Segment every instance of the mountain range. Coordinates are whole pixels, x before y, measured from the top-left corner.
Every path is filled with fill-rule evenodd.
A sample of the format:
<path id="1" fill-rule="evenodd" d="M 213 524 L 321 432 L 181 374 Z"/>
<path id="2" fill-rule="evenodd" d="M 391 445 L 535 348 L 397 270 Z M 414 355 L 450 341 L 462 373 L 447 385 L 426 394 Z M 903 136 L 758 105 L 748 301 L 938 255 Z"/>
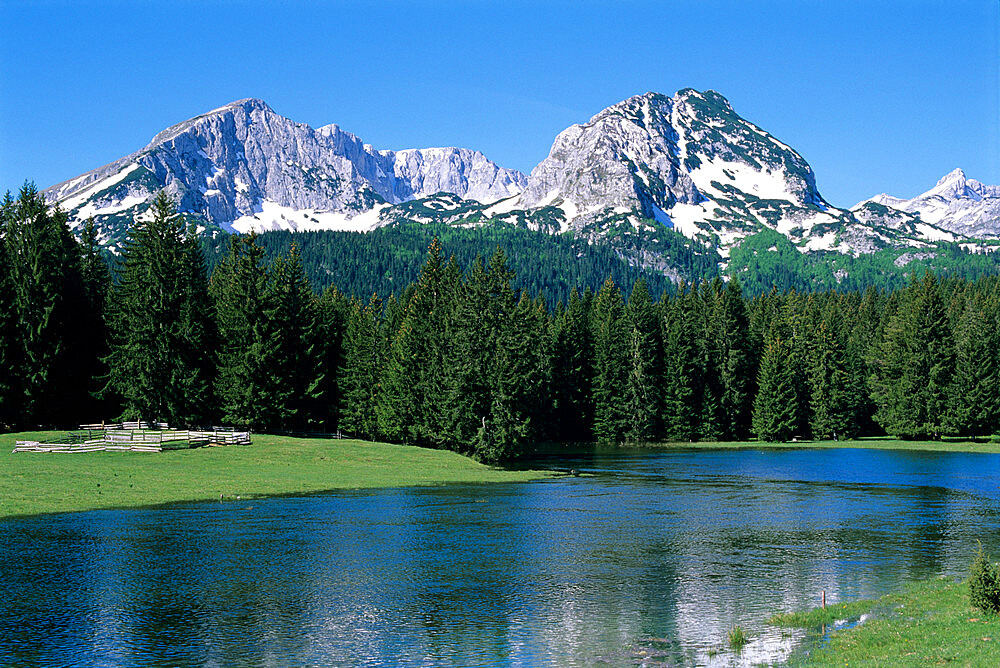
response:
<path id="1" fill-rule="evenodd" d="M 636 262 L 670 272 L 671 264 L 658 243 L 666 235 L 681 234 L 698 253 L 715 255 L 722 266 L 745 238 L 769 231 L 782 234 L 802 253 L 826 251 L 857 255 L 889 248 L 927 249 L 940 242 L 959 242 L 979 249 L 1000 235 L 1000 188 L 968 179 L 960 169 L 947 174 L 933 189 L 908 201 L 881 193 L 846 210 L 832 206 L 820 195 L 812 168 L 797 151 L 738 114 L 719 92 L 683 89 L 671 97 L 653 92 L 631 97 L 560 133 L 543 161 L 527 175 L 498 166 L 480 152 L 462 148 L 378 150 L 334 124 L 316 128 L 284 118 L 258 98 L 237 101 L 168 128 L 139 151 L 45 190 L 46 198 L 66 210 L 74 227 L 93 217 L 103 244 L 116 251 L 136 217 L 143 215 L 156 191 L 165 188 L 191 222 L 207 233 L 283 230 L 371 230 L 381 226 L 434 223 L 461 226 L 508 224 L 549 233 L 571 233 L 592 243 L 610 243 Z"/>

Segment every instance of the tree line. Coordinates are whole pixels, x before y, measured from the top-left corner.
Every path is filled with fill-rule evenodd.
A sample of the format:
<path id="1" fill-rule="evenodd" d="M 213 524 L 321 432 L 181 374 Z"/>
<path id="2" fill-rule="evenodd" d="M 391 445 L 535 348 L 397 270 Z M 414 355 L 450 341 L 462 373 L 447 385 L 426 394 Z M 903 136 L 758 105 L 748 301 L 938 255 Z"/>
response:
<path id="1" fill-rule="evenodd" d="M 163 193 L 134 226 L 111 273 L 101 257 L 93 227 L 85 226 L 80 243 L 71 236 L 64 216 L 27 185 L 16 200 L 7 195 L 0 210 L 0 423 L 11 428 L 90 422 L 105 417 L 167 421 L 178 426 L 218 423 L 260 431 L 332 431 L 338 429 L 359 437 L 451 449 L 491 462 L 511 461 L 536 442 L 628 442 L 816 438 L 846 438 L 882 432 L 905 438 L 988 435 L 999 427 L 1000 279 L 939 279 L 927 272 L 895 292 L 777 292 L 746 298 L 738 280 L 712 280 L 661 291 L 656 299 L 642 276 L 625 293 L 611 277 L 597 290 L 573 290 L 553 307 L 541 291 L 517 290 L 505 250 L 463 265 L 432 240 L 416 280 L 390 295 L 349 296 L 332 286 L 315 293 L 296 245 L 269 261 L 255 235 L 232 235 L 210 275 L 201 243 Z"/>

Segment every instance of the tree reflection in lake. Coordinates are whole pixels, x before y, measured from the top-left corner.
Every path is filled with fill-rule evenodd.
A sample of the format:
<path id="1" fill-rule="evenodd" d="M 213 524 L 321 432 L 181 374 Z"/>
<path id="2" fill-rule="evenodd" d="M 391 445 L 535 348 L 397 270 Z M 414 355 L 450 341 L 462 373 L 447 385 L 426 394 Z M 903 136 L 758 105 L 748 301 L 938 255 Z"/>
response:
<path id="1" fill-rule="evenodd" d="M 764 632 L 738 658 L 724 650 L 726 632 L 734 625 L 766 631 L 762 621 L 775 612 L 812 607 L 825 589 L 828 603 L 885 593 L 912 579 L 965 572 L 977 537 L 994 553 L 1000 552 L 1000 456 L 851 450 L 639 452 L 617 450 L 576 458 L 568 465 L 595 475 L 512 485 L 452 486 L 341 493 L 313 497 L 186 505 L 160 509 L 79 513 L 5 521 L 0 549 L 0 664 L 185 665 L 282 664 L 413 665 L 417 664 L 546 665 L 633 664 L 652 656 L 668 662 L 729 665 L 781 660 L 802 640 L 802 633 Z"/>

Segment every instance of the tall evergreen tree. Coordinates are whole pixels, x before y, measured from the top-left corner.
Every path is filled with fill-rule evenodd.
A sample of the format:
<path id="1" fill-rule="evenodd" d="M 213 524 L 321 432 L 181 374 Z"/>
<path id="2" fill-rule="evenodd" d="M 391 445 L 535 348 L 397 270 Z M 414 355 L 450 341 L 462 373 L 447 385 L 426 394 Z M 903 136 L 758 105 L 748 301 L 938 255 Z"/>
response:
<path id="1" fill-rule="evenodd" d="M 378 432 L 376 409 L 378 397 L 379 379 L 383 358 L 380 324 L 382 304 L 377 295 L 373 295 L 365 304 L 353 299 L 344 339 L 344 351 L 339 383 L 341 408 L 339 426 L 350 435 L 365 438 L 374 438 Z"/>
<path id="2" fill-rule="evenodd" d="M 704 370 L 702 366 L 702 329 L 698 320 L 699 297 L 696 286 L 686 291 L 682 285 L 676 298 L 663 302 L 661 307 L 663 314 L 664 375 L 663 396 L 663 427 L 665 437 L 671 440 L 690 441 L 698 438 L 701 416 L 701 402 L 704 383 Z"/>
<path id="3" fill-rule="evenodd" d="M 662 343 L 657 310 L 650 297 L 645 280 L 640 277 L 635 284 L 629 299 L 626 315 L 628 323 L 628 351 L 627 416 L 628 426 L 625 436 L 629 441 L 646 442 L 655 440 L 662 432 L 661 420 L 662 402 L 661 388 L 663 383 L 662 368 Z"/>
<path id="4" fill-rule="evenodd" d="M 592 313 L 592 323 L 594 343 L 595 375 L 593 386 L 594 398 L 594 433 L 598 440 L 606 442 L 615 442 L 624 440 L 628 429 L 628 409 L 625 389 L 628 383 L 628 330 L 624 312 L 624 306 L 620 291 L 609 276 L 597 296 Z"/>
<path id="5" fill-rule="evenodd" d="M 759 440 L 772 442 L 787 441 L 792 437 L 798 425 L 798 413 L 796 403 L 796 392 L 793 368 L 786 363 L 790 350 L 790 345 L 779 336 L 774 336 L 768 339 L 760 365 L 758 381 L 759 390 L 754 400 L 752 418 L 752 430 Z"/>
<path id="6" fill-rule="evenodd" d="M 446 436 L 440 425 L 446 421 L 440 410 L 446 394 L 444 373 L 448 342 L 446 328 L 451 319 L 460 282 L 453 262 L 446 266 L 442 257 L 440 244 L 435 238 L 430 247 L 420 275 L 389 353 L 383 376 L 377 411 L 380 432 L 390 439 L 407 443 L 440 446 Z"/>
<path id="7" fill-rule="evenodd" d="M 284 430 L 311 430 L 322 420 L 322 398 L 320 394 L 323 377 L 322 359 L 320 353 L 320 330 L 318 318 L 318 301 L 305 275 L 297 245 L 293 244 L 288 254 L 280 257 L 273 263 L 268 279 L 267 293 L 268 315 L 273 332 L 269 363 L 274 373 L 274 386 L 271 390 L 272 402 L 269 408 L 269 422 L 272 427 Z"/>
<path id="8" fill-rule="evenodd" d="M 0 430 L 7 428 L 20 421 L 19 413 L 21 394 L 19 387 L 19 378 L 16 372 L 21 366 L 20 355 L 20 337 L 18 331 L 10 268 L 11 260 L 7 254 L 7 231 L 13 212 L 13 201 L 8 191 L 0 205 L 0 274 L 0 368 L 6 371 L 0 375 Z"/>
<path id="9" fill-rule="evenodd" d="M 442 408 L 449 447 L 462 449 L 468 446 L 482 429 L 491 410 L 496 387 L 495 364 L 499 343 L 510 325 L 515 299 L 510 283 L 513 277 L 507 265 L 505 252 L 498 250 L 491 259 L 487 268 L 478 257 L 473 264 L 460 291 L 452 324 L 449 330 L 452 340 L 445 366 L 446 394 Z"/>
<path id="10" fill-rule="evenodd" d="M 953 432 L 977 437 L 995 433 L 1000 426 L 1000 370 L 997 357 L 1000 338 L 998 334 L 997 309 L 995 298 L 989 299 L 980 292 L 970 298 L 961 312 L 956 333 L 956 358 L 954 379 L 950 390 L 950 425 Z"/>
<path id="11" fill-rule="evenodd" d="M 270 352 L 273 346 L 273 329 L 267 314 L 267 278 L 263 260 L 263 250 L 256 242 L 256 236 L 252 233 L 247 235 L 232 235 L 229 239 L 229 251 L 212 275 L 210 289 L 215 305 L 219 343 L 218 350 L 218 371 L 216 390 L 223 422 L 229 425 L 257 430 L 266 427 L 269 411 L 267 403 L 274 380 L 270 362 Z"/>
<path id="12" fill-rule="evenodd" d="M 65 214 L 58 209 L 50 210 L 43 197 L 32 184 L 25 184 L 15 202 L 9 197 L 4 198 L 2 219 L 5 253 L 4 270 L 8 272 L 8 331 L 13 330 L 9 348 L 5 354 L 11 364 L 6 411 L 14 424 L 77 424 L 81 416 L 81 389 L 88 386 L 94 366 L 91 362 L 92 352 L 84 348 L 89 306 L 84 296 L 79 246 L 69 231 Z"/>
<path id="13" fill-rule="evenodd" d="M 102 361 L 108 354 L 108 333 L 106 317 L 107 299 L 111 283 L 110 271 L 99 244 L 93 218 L 83 225 L 80 243 L 82 251 L 81 264 L 81 286 L 83 294 L 79 327 L 80 347 L 83 352 L 80 358 L 82 377 L 87 379 L 86 392 L 78 397 L 81 408 L 81 421 L 92 422 L 120 413 L 120 409 L 115 401 L 109 397 L 101 398 L 101 390 L 107 379 L 107 367 Z"/>
<path id="14" fill-rule="evenodd" d="M 491 372 L 491 404 L 489 413 L 474 441 L 476 456 L 482 461 L 494 463 L 515 459 L 521 454 L 527 442 L 538 433 L 537 421 L 545 411 L 542 403 L 549 392 L 550 358 L 548 320 L 543 300 L 533 301 L 523 292 L 499 338 Z"/>
<path id="15" fill-rule="evenodd" d="M 553 419 L 556 439 L 571 441 L 590 441 L 593 437 L 593 398 L 594 356 L 592 330 L 590 324 L 593 298 L 589 290 L 581 297 L 574 287 L 565 309 L 555 317 L 553 339 Z"/>
<path id="16" fill-rule="evenodd" d="M 719 385 L 718 406 L 719 436 L 728 439 L 744 440 L 749 432 L 756 369 L 746 306 L 738 280 L 734 279 L 721 289 L 716 281 L 711 288 L 713 300 L 707 333 L 708 344 L 713 348 L 708 373 L 717 376 Z"/>
<path id="17" fill-rule="evenodd" d="M 810 427 L 814 438 L 849 438 L 856 434 L 857 427 L 855 398 L 860 388 L 853 384 L 848 369 L 839 309 L 835 305 L 820 324 L 814 338 L 814 345 L 810 358 L 809 379 L 811 418 Z"/>
<path id="18" fill-rule="evenodd" d="M 211 374 L 209 327 L 203 323 L 212 320 L 212 313 L 203 309 L 208 302 L 204 293 L 207 288 L 204 278 L 196 276 L 199 256 L 190 246 L 196 242 L 186 234 L 183 220 L 175 211 L 173 203 L 163 190 L 159 192 L 151 208 L 152 215 L 141 220 L 131 229 L 122 254 L 118 282 L 111 291 L 109 308 L 110 352 L 106 360 L 109 367 L 109 388 L 122 397 L 125 417 L 154 421 L 162 418 L 175 426 L 195 425 L 204 416 L 205 408 L 211 405 L 208 392 Z"/>
<path id="19" fill-rule="evenodd" d="M 871 382 L 872 393 L 878 407 L 875 418 L 888 433 L 904 438 L 936 438 L 951 430 L 948 421 L 948 402 L 954 366 L 953 340 L 938 281 L 932 274 L 926 273 L 922 280 L 915 278 L 900 299 L 896 313 L 890 317 L 875 362 L 876 370 Z"/>
<path id="20" fill-rule="evenodd" d="M 338 428 L 341 410 L 342 389 L 340 385 L 341 369 L 346 362 L 346 346 L 348 342 L 345 337 L 351 315 L 352 302 L 338 290 L 332 286 L 323 291 L 319 299 L 317 310 L 319 339 L 318 348 L 322 377 L 318 387 L 319 401 L 315 418 L 317 427 L 330 431 Z M 377 347 L 380 352 L 388 347 L 382 325 L 380 312 L 375 314 L 379 325 Z M 378 433 L 373 427 L 371 434 Z M 374 411 L 374 405 L 370 408 Z"/>

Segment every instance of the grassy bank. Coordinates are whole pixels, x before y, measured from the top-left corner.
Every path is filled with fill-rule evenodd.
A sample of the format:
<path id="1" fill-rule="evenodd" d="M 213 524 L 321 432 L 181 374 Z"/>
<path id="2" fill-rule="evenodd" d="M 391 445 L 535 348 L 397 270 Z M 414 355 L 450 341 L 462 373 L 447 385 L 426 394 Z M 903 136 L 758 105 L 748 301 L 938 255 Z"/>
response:
<path id="1" fill-rule="evenodd" d="M 0 517 L 95 509 L 135 507 L 183 501 L 218 500 L 221 495 L 228 498 L 302 494 L 338 489 L 355 489 L 451 483 L 513 482 L 543 477 L 550 474 L 539 471 L 508 471 L 485 466 L 452 452 L 350 440 L 304 439 L 254 434 L 252 445 L 156 453 L 100 452 L 74 454 L 58 453 L 11 453 L 15 440 L 52 437 L 59 432 L 27 432 L 0 435 Z"/>
<path id="2" fill-rule="evenodd" d="M 944 664 L 991 667 L 1000 665 L 1000 616 L 991 616 L 970 606 L 968 583 L 947 578 L 915 583 L 899 593 L 890 594 L 879 599 L 832 605 L 825 609 L 820 608 L 807 612 L 777 615 L 767 622 L 777 626 L 795 626 L 814 629 L 839 619 L 856 619 L 864 613 L 872 616 L 863 623 L 844 630 L 833 632 L 827 645 L 812 652 L 805 663 L 810 666 L 928 666 Z"/>
<path id="3" fill-rule="evenodd" d="M 771 443 L 755 441 L 725 442 L 703 442 L 695 443 L 683 442 L 650 444 L 654 447 L 675 449 L 786 449 L 819 448 L 823 449 L 846 448 L 922 451 L 963 452 L 996 454 L 1000 452 L 1000 442 L 988 441 L 976 441 L 949 439 L 938 441 L 906 441 L 885 437 L 872 437 L 853 440 L 822 440 L 814 441 L 808 440 L 783 443 Z"/>

